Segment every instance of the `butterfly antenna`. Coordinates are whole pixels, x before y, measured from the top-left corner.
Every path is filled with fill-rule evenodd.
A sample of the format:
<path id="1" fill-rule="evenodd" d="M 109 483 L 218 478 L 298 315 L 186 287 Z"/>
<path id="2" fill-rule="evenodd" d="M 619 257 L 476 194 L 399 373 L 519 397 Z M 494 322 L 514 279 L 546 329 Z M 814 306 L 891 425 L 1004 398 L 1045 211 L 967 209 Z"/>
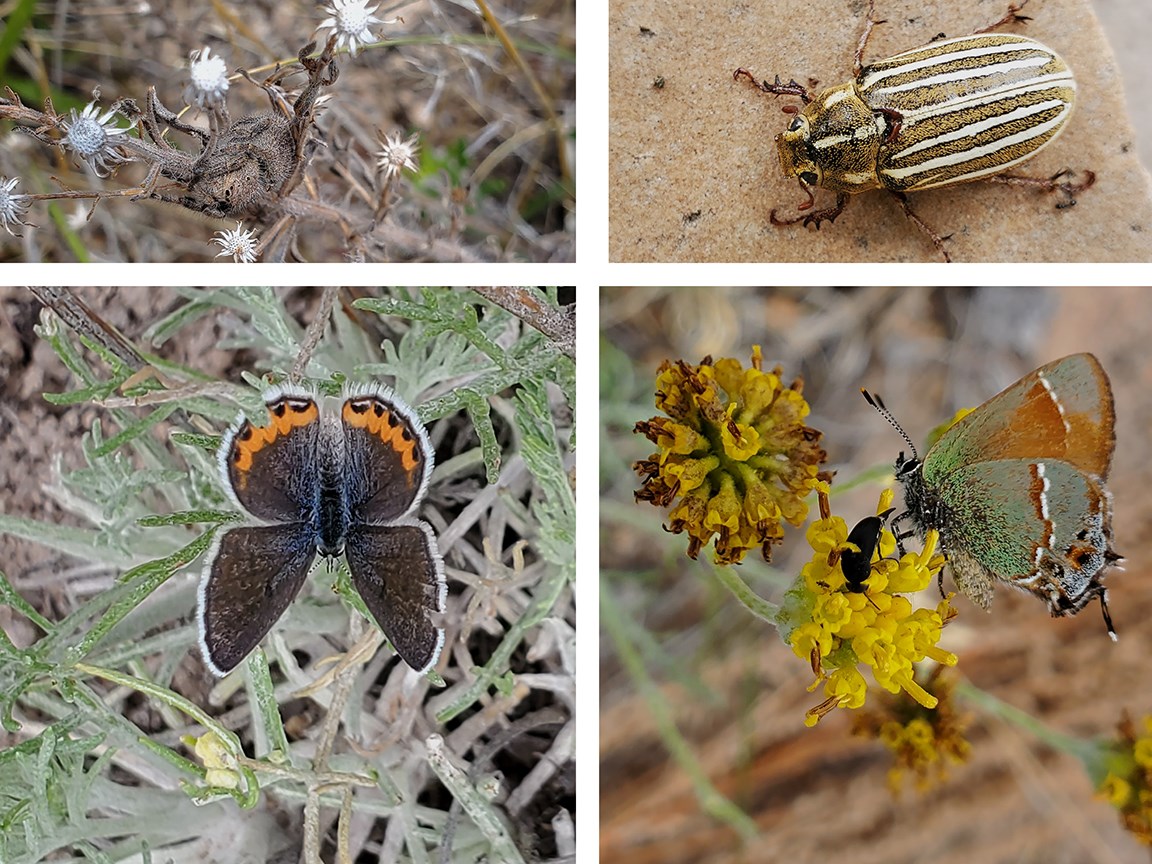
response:
<path id="1" fill-rule="evenodd" d="M 917 450 L 911 439 L 886 406 L 878 395 L 874 395 L 862 388 L 860 392 L 868 403 L 896 430 L 906 443 L 911 453 L 913 460 L 919 461 Z"/>
<path id="2" fill-rule="evenodd" d="M 1106 592 L 1102 590 L 1099 596 L 1102 611 L 1104 619 L 1109 635 L 1113 642 L 1118 641 L 1118 637 L 1113 624 L 1108 608 L 1106 600 Z"/>

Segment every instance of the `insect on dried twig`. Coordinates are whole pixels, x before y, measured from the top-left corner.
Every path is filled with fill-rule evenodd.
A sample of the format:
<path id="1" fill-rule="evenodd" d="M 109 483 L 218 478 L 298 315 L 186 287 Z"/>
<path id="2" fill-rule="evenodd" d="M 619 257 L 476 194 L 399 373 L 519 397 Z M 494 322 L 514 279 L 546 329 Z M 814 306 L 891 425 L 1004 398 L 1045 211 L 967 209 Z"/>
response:
<path id="1" fill-rule="evenodd" d="M 98 122 L 93 111 L 84 112 L 94 133 L 109 132 L 99 137 L 91 152 L 85 152 L 68 137 L 59 137 L 70 125 L 47 101 L 44 113 L 25 107 L 10 89 L 0 101 L 0 117 L 26 124 L 19 129 L 46 143 L 73 148 L 99 173 L 102 168 L 107 174 L 126 162 L 145 162 L 150 168 L 140 188 L 123 191 L 54 193 L 45 197 L 105 198 L 129 195 L 133 200 L 147 198 L 169 202 L 218 218 L 250 218 L 272 226 L 265 234 L 265 245 L 279 234 L 285 242 L 273 257 L 282 257 L 290 242 L 296 217 L 311 216 L 344 223 L 340 211 L 316 201 L 291 196 L 319 143 L 313 123 L 325 88 L 336 82 L 339 70 L 332 60 L 337 37 L 331 36 L 318 57 L 311 56 L 317 45 L 313 41 L 300 50 L 298 58 L 309 79 L 291 104 L 279 83 L 299 68 L 294 65 L 279 68 L 263 81 L 255 81 L 245 71 L 240 73 L 268 93 L 272 110 L 231 120 L 224 102 L 206 106 L 209 124 L 208 130 L 189 125 L 161 103 L 154 86 L 149 88 L 143 111 L 132 99 L 119 99 Z M 173 146 L 164 136 L 163 125 L 200 141 L 199 153 L 188 153 Z M 138 138 L 123 134 L 127 129 L 103 130 L 103 123 L 118 113 L 142 128 L 144 134 Z M 82 121 L 73 113 L 72 128 Z"/>
<path id="2" fill-rule="evenodd" d="M 316 59 L 310 57 L 316 43 L 309 43 L 299 53 L 299 59 L 310 78 L 293 105 L 289 106 L 278 83 L 292 71 L 291 67 L 281 68 L 263 82 L 257 82 L 269 95 L 273 110 L 230 121 L 224 105 L 209 108 L 210 131 L 185 124 L 159 101 L 154 87 L 149 89 L 146 110 L 140 113 L 141 126 L 155 145 L 133 141 L 126 146 L 153 161 L 144 185 L 149 197 L 169 201 L 217 217 L 265 217 L 287 198 L 300 181 L 306 164 L 319 143 L 312 133 L 314 115 L 321 89 L 336 82 L 339 69 L 332 63 L 334 36 Z M 176 150 L 162 137 L 159 122 L 201 140 L 201 153 L 193 155 Z M 161 175 L 184 187 L 185 195 L 171 195 L 156 186 Z"/>

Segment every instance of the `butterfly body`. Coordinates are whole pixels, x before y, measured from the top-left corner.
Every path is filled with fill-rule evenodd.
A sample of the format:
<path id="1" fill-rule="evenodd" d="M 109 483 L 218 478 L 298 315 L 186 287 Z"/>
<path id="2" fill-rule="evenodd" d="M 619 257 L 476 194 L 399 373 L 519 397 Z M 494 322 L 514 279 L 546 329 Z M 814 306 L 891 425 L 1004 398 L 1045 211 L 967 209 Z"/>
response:
<path id="1" fill-rule="evenodd" d="M 983 404 L 949 428 L 923 458 L 899 456 L 895 475 L 902 484 L 907 512 L 895 520 L 909 519 L 920 536 L 935 528 L 958 589 L 984 609 L 989 607 L 996 580 L 1031 592 L 1046 602 L 1053 617 L 1074 614 L 1099 597 L 1111 632 L 1103 576 L 1121 557 L 1112 547 L 1112 500 L 1106 484 L 1115 444 L 1113 394 L 1106 373 L 1092 354 L 1077 354 L 1043 365 Z"/>
<path id="2" fill-rule="evenodd" d="M 224 483 L 235 503 L 251 517 L 250 524 L 221 531 L 209 556 L 200 588 L 199 613 L 202 652 L 207 665 L 219 675 L 230 671 L 262 640 L 299 591 L 316 558 L 346 556 L 353 585 L 401 658 L 419 672 L 434 664 L 443 643 L 443 633 L 429 615 L 443 612 L 445 593 L 443 566 L 431 527 L 414 516 L 426 492 L 435 453 L 414 411 L 385 386 L 370 385 L 351 388 L 336 407 L 304 388 L 274 387 L 264 393 L 269 423 L 260 427 L 241 416 L 224 435 L 217 455 Z"/>

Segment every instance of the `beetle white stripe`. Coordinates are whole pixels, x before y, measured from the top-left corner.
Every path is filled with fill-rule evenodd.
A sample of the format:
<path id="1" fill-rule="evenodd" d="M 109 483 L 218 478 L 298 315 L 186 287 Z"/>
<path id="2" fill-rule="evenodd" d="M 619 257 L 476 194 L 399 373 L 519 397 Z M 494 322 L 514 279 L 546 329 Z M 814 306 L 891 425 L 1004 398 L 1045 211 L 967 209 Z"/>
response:
<path id="1" fill-rule="evenodd" d="M 950 71 L 892 86 L 875 88 L 869 91 L 870 97 L 937 87 L 951 83 L 993 77 L 998 75 L 1005 76 L 1015 71 L 1048 65 L 1051 61 L 1050 57 L 1039 56 L 974 68 L 966 68 Z"/>
<path id="2" fill-rule="evenodd" d="M 853 95 L 851 91 L 847 88 L 842 88 L 830 93 L 824 101 L 824 105 L 825 111 L 844 99 Z"/>
<path id="3" fill-rule="evenodd" d="M 864 127 L 854 130 L 850 134 L 837 135 L 827 135 L 821 138 L 811 140 L 811 146 L 816 149 L 827 149 L 850 143 L 857 139 L 869 139 L 875 135 L 879 127 Z"/>
<path id="4" fill-rule="evenodd" d="M 885 169 L 878 173 L 896 180 L 902 180 L 922 174 L 924 178 L 911 183 L 903 182 L 897 187 L 904 190 L 925 189 L 943 185 L 951 185 L 966 182 L 1002 172 L 1035 156 L 1035 150 L 1028 151 L 1017 157 L 989 164 L 984 167 L 958 173 L 946 170 L 967 163 L 986 164 L 980 161 L 980 157 L 1000 152 L 1003 148 L 995 145 L 980 149 L 979 153 L 957 161 L 954 157 L 943 157 L 930 163 L 904 168 L 893 168 Z"/>
<path id="5" fill-rule="evenodd" d="M 944 117 L 951 113 L 967 112 L 972 109 L 999 103 L 1010 104 L 1017 96 L 1064 88 L 1075 90 L 1075 83 L 1070 77 L 1063 74 L 1056 74 L 1036 79 L 1035 83 L 1024 86 L 1010 83 L 972 95 L 927 105 L 923 108 L 902 112 L 904 127 L 928 118 Z"/>
<path id="6" fill-rule="evenodd" d="M 1071 107 L 1062 95 L 1063 86 L 1054 86 L 1047 84 L 1039 84 L 1030 88 L 1017 88 L 1013 91 L 990 93 L 956 104 L 944 103 L 928 106 L 921 111 L 903 114 L 903 130 L 908 132 L 902 137 L 916 139 L 923 123 L 930 122 L 926 129 L 941 128 L 943 134 L 948 134 L 947 129 L 954 121 L 969 118 L 977 121 L 982 115 L 993 126 L 1010 118 L 1011 114 L 1007 109 L 1016 106 L 1028 108 L 1044 105 L 1050 108 L 1056 104 Z M 1035 94 L 1048 99 L 1030 100 L 1016 98 Z M 996 113 L 988 117 L 990 110 Z"/>
<path id="7" fill-rule="evenodd" d="M 961 79 L 982 77 L 1000 72 L 1005 73 L 1018 64 L 1023 64 L 1030 68 L 1034 66 L 1042 67 L 1052 62 L 1052 55 L 1028 51 L 1025 55 L 997 60 L 991 60 L 977 64 L 965 64 L 956 62 L 923 64 L 911 64 L 922 67 L 915 72 L 905 68 L 891 70 L 883 74 L 871 75 L 861 83 L 861 89 L 873 90 L 882 87 L 885 79 L 898 78 L 907 78 L 918 82 L 927 80 L 934 74 L 933 70 L 939 69 L 956 74 Z M 1012 54 L 1020 55 L 1025 52 L 1016 51 Z"/>
<path id="8" fill-rule="evenodd" d="M 902 179 L 921 173 L 930 173 L 934 170 L 948 167 L 965 162 L 978 160 L 1018 143 L 1022 143 L 1041 136 L 1052 129 L 1060 127 L 1064 122 L 1067 111 L 1036 127 L 1031 127 L 1017 134 L 1001 138 L 983 147 L 968 149 L 952 155 L 940 157 L 906 168 L 890 168 L 882 170 L 880 174 L 897 179 Z M 959 175 L 948 176 L 946 183 L 957 183 L 991 174 L 1000 173 L 1012 166 L 1028 159 L 1035 155 L 1035 150 L 1029 150 L 1019 158 L 1003 162 L 998 162 L 986 168 Z"/>
<path id="9" fill-rule="evenodd" d="M 1032 40 L 1021 37 L 1014 41 L 992 45 L 985 45 L 965 50 L 928 54 L 924 60 L 907 60 L 902 58 L 924 56 L 927 49 L 916 49 L 880 62 L 866 69 L 865 74 L 858 83 L 861 89 L 867 90 L 873 87 L 877 82 L 889 77 L 908 74 L 923 69 L 953 63 L 970 58 L 989 57 L 999 54 L 1020 53 L 1031 52 L 1050 61 L 1056 56 L 1048 49 Z M 982 69 L 993 64 L 979 64 L 975 69 Z M 947 46 L 950 42 L 943 42 L 934 47 Z M 966 36 L 964 39 L 952 41 L 968 41 Z"/>
<path id="10" fill-rule="evenodd" d="M 1044 89 L 1030 94 L 1031 99 L 1005 99 L 986 104 L 967 106 L 960 110 L 943 107 L 939 110 L 905 118 L 903 127 L 895 146 L 903 145 L 901 149 L 885 156 L 886 160 L 896 160 L 910 148 L 923 149 L 919 146 L 922 141 L 944 143 L 958 130 L 980 123 L 987 123 L 969 144 L 976 147 L 994 143 L 995 131 L 1002 126 L 1011 126 L 1013 119 L 1022 116 L 1015 112 L 1029 112 L 1038 119 L 1034 122 L 1047 122 L 1043 115 L 1046 111 L 1053 117 L 1067 118 L 1071 111 L 1069 101 L 1061 90 Z"/>
<path id="11" fill-rule="evenodd" d="M 1007 113 L 975 121 L 957 129 L 919 142 L 892 154 L 888 157 L 894 161 L 908 156 L 916 152 L 966 137 L 974 137 L 983 132 L 1038 114 L 1066 105 L 1065 101 L 1058 99 L 1052 99 L 1030 105 L 1026 105 Z M 962 150 L 955 154 L 958 161 L 966 161 L 974 151 Z M 1062 122 L 1063 113 L 1054 118 L 1056 123 Z M 1009 139 L 997 139 L 997 145 Z M 1037 128 L 1050 128 L 1050 123 Z M 1025 131 L 1037 131 L 1031 128 Z"/>
<path id="12" fill-rule="evenodd" d="M 857 136 L 853 134 L 843 135 L 828 136 L 818 139 L 811 140 L 811 146 L 816 149 L 825 149 L 854 141 Z"/>

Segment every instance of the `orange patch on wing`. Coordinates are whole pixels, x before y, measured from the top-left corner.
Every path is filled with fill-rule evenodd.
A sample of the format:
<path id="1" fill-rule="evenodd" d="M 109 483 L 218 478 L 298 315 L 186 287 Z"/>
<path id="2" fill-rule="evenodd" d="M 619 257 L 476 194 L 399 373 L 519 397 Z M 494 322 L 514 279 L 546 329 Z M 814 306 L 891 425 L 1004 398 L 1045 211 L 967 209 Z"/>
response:
<path id="1" fill-rule="evenodd" d="M 239 429 L 233 442 L 232 465 L 240 474 L 241 487 L 244 485 L 244 475 L 251 469 L 254 455 L 277 439 L 286 435 L 296 428 L 307 425 L 318 420 L 319 415 L 317 403 L 310 400 L 305 404 L 298 400 L 292 401 L 283 400 L 269 406 L 269 425 L 261 427 L 253 426 L 249 420 Z"/>
<path id="2" fill-rule="evenodd" d="M 342 413 L 344 422 L 350 426 L 364 429 L 385 443 L 400 455 L 403 468 L 408 473 L 411 484 L 416 468 L 420 465 L 421 457 L 417 450 L 418 438 L 409 431 L 407 420 L 401 416 L 392 413 L 381 402 L 374 400 L 350 400 L 346 401 Z"/>
<path id="3" fill-rule="evenodd" d="M 1071 546 L 1067 551 L 1066 556 L 1069 561 L 1079 570 L 1083 571 L 1088 564 L 1097 554 L 1097 550 L 1090 546 Z"/>

